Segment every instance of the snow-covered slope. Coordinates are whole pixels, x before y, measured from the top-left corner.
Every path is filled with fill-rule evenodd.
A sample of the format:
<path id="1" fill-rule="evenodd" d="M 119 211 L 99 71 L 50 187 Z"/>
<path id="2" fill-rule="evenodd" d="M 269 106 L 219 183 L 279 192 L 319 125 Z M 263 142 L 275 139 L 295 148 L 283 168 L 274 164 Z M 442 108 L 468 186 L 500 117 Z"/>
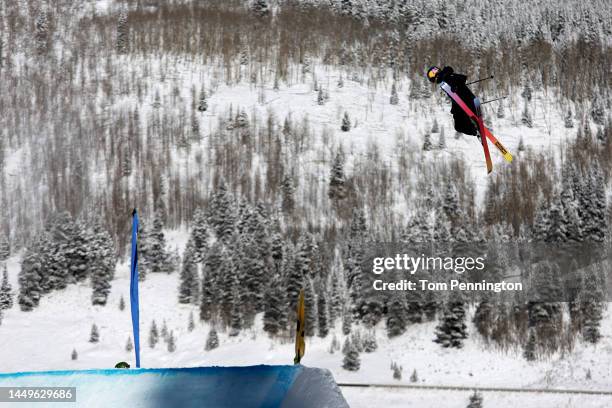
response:
<path id="1" fill-rule="evenodd" d="M 342 344 L 343 336 L 338 326 L 325 340 L 317 337 L 308 339 L 303 364 L 329 369 L 338 383 L 346 382 L 411 384 L 409 377 L 416 369 L 419 384 L 453 386 L 581 389 L 612 391 L 612 316 L 608 311 L 602 325 L 603 338 L 595 347 L 578 344 L 572 354 L 532 363 L 524 361 L 521 349 L 503 352 L 487 348 L 481 343 L 472 326 L 468 326 L 472 334 L 461 350 L 447 350 L 432 342 L 435 323 L 411 325 L 405 335 L 389 340 L 382 326 L 377 329 L 378 350 L 372 353 L 361 353 L 361 369 L 355 373 L 342 370 L 342 352 L 329 353 L 334 335 Z M 0 329 L 0 348 L 3 352 L 0 371 L 5 372 L 40 370 L 111 368 L 118 361 L 133 361 L 133 353 L 125 350 L 127 339 L 132 335 L 129 306 L 121 312 L 118 307 L 120 297 L 129 298 L 129 266 L 121 263 L 106 307 L 90 306 L 91 289 L 85 284 L 72 286 L 42 298 L 40 306 L 31 312 L 20 312 L 17 306 L 7 311 Z M 254 328 L 244 331 L 239 337 L 230 337 L 225 333 L 219 333 L 220 347 L 211 351 L 204 351 L 209 326 L 198 321 L 198 311 L 195 306 L 178 304 L 177 298 L 178 274 L 150 274 L 140 287 L 141 307 L 142 367 L 187 367 L 220 365 L 239 366 L 262 364 L 291 364 L 293 357 L 293 343 L 269 339 L 262 329 L 260 315 Z M 352 407 L 382 406 L 437 407 L 464 407 L 469 393 L 456 391 L 363 389 L 345 388 L 343 392 Z M 508 407 L 597 407 L 612 406 L 612 397 L 593 396 L 485 393 L 485 406 Z M 153 350 L 148 345 L 147 338 L 153 318 L 160 328 L 164 319 L 176 338 L 176 352 L 168 352 L 166 344 L 161 340 Z M 10 279 L 15 288 L 19 259 L 13 256 L 8 263 Z M 392 379 L 391 361 L 403 366 L 403 379 L 399 381 Z M 100 343 L 89 343 L 90 327 L 94 323 L 100 328 Z M 196 317 L 196 328 L 188 331 L 188 318 L 192 311 Z M 70 360 L 73 348 L 79 353 L 76 361 Z M 587 370 L 591 371 L 591 380 L 586 379 Z"/>

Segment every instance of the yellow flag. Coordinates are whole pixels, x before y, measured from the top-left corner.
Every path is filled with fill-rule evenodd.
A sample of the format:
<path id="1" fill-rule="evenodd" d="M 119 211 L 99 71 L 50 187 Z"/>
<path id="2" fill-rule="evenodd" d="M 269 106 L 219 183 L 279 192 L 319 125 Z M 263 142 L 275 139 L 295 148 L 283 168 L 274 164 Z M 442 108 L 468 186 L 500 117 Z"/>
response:
<path id="1" fill-rule="evenodd" d="M 305 352 L 305 315 L 304 294 L 304 290 L 302 289 L 299 295 L 297 309 L 297 323 L 296 332 L 295 353 L 294 364 L 299 364 Z"/>

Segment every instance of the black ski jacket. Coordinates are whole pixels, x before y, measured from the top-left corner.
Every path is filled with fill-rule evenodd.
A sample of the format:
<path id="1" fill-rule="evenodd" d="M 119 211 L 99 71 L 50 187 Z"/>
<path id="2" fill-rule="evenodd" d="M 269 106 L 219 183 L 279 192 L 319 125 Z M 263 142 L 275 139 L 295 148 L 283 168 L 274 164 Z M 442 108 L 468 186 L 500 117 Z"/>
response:
<path id="1" fill-rule="evenodd" d="M 451 89 L 458 95 L 475 114 L 477 114 L 474 99 L 475 101 L 475 96 L 466 85 L 467 76 L 455 73 L 452 67 L 448 66 L 441 70 L 436 79 L 436 83 L 445 82 L 450 85 Z M 477 135 L 477 128 L 459 105 L 452 101 L 452 106 L 451 113 L 454 119 L 455 131 L 469 135 Z"/>

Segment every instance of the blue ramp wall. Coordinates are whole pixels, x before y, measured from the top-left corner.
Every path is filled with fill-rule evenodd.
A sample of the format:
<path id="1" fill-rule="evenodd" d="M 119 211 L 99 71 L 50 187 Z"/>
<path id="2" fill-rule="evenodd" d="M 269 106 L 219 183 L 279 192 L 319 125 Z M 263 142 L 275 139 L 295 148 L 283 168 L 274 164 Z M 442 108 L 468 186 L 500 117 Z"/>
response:
<path id="1" fill-rule="evenodd" d="M 269 408 L 318 407 L 341 408 L 348 407 L 328 371 L 298 366 L 261 366 L 246 367 L 209 367 L 166 369 L 119 369 L 72 371 L 31 372 L 9 374 L 0 374 L 0 387 L 16 386 L 76 387 L 77 403 L 36 403 L 31 406 L 60 408 L 67 407 L 122 407 L 163 408 L 172 407 L 241 408 Z M 27 407 L 28 403 L 19 403 L 19 407 Z"/>

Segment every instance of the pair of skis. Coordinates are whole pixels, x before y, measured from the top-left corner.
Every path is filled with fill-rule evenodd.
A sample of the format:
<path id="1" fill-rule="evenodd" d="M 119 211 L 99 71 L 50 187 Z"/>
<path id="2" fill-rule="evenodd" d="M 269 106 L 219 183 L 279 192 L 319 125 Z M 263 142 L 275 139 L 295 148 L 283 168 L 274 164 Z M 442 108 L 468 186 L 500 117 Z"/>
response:
<path id="1" fill-rule="evenodd" d="M 440 84 L 441 88 L 453 101 L 459 105 L 468 116 L 478 127 L 478 129 L 485 156 L 487 169 L 487 173 L 492 173 L 492 163 L 489 151 L 487 140 L 488 139 L 497 147 L 504 157 L 507 162 L 512 162 L 513 156 L 508 151 L 485 126 L 480 114 L 475 114 L 455 92 L 453 92 L 449 84 L 443 82 Z"/>

